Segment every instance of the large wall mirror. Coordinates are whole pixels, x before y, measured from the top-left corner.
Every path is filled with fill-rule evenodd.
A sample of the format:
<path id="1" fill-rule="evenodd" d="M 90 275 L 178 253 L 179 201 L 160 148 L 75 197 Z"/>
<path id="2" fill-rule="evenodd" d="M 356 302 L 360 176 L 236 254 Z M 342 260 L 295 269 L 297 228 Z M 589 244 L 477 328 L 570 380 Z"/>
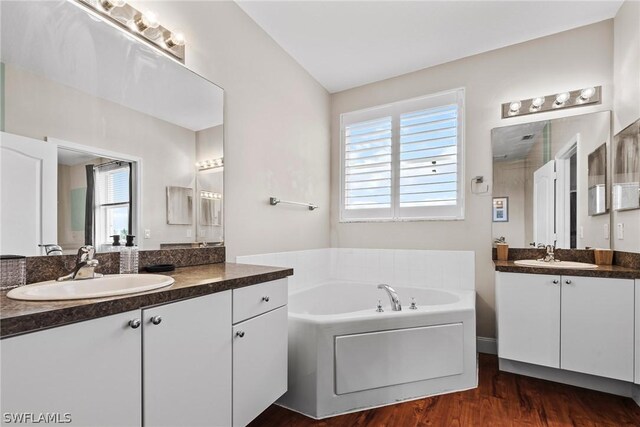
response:
<path id="1" fill-rule="evenodd" d="M 496 128 L 492 130 L 494 219 L 492 231 L 494 239 L 504 238 L 511 247 L 522 248 L 556 244 L 558 248 L 611 248 L 610 216 L 611 160 L 611 113 L 602 112 Z"/>
<path id="2" fill-rule="evenodd" d="M 172 59 L 95 17 L 74 2 L 60 0 L 39 2 L 2 1 L 1 6 L 1 73 L 2 89 L 1 192 L 2 202 L 0 254 L 44 255 L 43 244 L 59 244 L 67 253 L 74 253 L 80 245 L 92 244 L 100 251 L 110 250 L 111 235 L 135 234 L 137 244 L 144 249 L 220 244 L 224 242 L 223 195 L 223 90 Z M 172 216 L 176 201 L 169 198 L 170 188 L 182 188 L 192 196 L 191 209 L 182 210 L 178 221 Z"/>

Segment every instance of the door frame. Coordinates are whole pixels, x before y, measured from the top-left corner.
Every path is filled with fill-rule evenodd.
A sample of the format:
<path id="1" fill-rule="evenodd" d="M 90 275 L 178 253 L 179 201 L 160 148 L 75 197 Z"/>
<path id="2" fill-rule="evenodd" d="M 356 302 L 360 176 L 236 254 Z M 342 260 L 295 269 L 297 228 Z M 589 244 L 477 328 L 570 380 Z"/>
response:
<path id="1" fill-rule="evenodd" d="M 570 158 L 577 153 L 577 148 L 580 141 L 580 133 L 576 133 L 558 151 L 555 156 L 556 178 L 556 187 L 555 202 L 556 206 L 555 213 L 556 232 L 557 246 L 563 248 L 569 248 L 570 244 L 570 199 L 569 195 L 570 187 Z M 579 238 L 580 236 L 578 226 L 580 225 L 576 224 Z"/>
<path id="2" fill-rule="evenodd" d="M 84 145 L 69 141 L 45 136 L 45 140 L 54 144 L 59 148 L 86 154 L 93 154 L 97 156 L 111 158 L 126 161 L 132 163 L 131 176 L 134 181 L 132 198 L 135 202 L 135 206 L 133 210 L 132 229 L 131 234 L 140 235 L 142 220 L 142 179 L 143 163 L 142 158 L 123 153 L 92 146 Z M 138 238 L 138 246 L 142 248 L 141 243 L 142 239 Z"/>

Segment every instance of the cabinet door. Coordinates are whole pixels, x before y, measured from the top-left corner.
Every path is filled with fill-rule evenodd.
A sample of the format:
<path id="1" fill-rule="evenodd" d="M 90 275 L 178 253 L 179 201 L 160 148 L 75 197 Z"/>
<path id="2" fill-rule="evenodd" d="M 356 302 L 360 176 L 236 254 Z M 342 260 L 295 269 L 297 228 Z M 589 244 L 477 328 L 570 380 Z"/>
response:
<path id="1" fill-rule="evenodd" d="M 560 276 L 497 272 L 496 277 L 496 292 L 498 327 L 498 357 L 556 368 L 560 368 Z"/>
<path id="2" fill-rule="evenodd" d="M 287 391 L 287 354 L 288 338 L 287 305 L 280 308 L 235 325 L 233 329 L 233 426 L 245 426 Z"/>
<path id="3" fill-rule="evenodd" d="M 634 280 L 562 276 L 562 287 L 561 368 L 584 373 L 633 382 L 634 370 Z"/>
<path id="4" fill-rule="evenodd" d="M 129 326 L 129 321 L 140 317 L 140 310 L 128 312 L 0 340 L 1 364 L 1 403 L 4 423 L 8 414 L 16 415 L 26 413 L 40 414 L 53 412 L 62 421 L 70 419 L 72 425 L 89 426 L 140 426 L 142 417 L 140 404 L 141 388 L 141 327 L 134 329 Z"/>
<path id="5" fill-rule="evenodd" d="M 218 293 L 143 310 L 143 410 L 145 426 L 229 426 L 231 422 L 231 291 Z"/>

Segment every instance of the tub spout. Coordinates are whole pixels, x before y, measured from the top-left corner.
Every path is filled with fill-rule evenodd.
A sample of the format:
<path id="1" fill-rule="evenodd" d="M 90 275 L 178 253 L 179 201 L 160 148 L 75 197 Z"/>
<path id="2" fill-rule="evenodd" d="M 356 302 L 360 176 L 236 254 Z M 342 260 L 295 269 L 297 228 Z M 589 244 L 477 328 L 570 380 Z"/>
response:
<path id="1" fill-rule="evenodd" d="M 386 291 L 389 297 L 393 311 L 401 311 L 402 309 L 400 300 L 395 290 L 391 287 L 385 284 L 379 284 L 377 289 L 382 289 Z"/>

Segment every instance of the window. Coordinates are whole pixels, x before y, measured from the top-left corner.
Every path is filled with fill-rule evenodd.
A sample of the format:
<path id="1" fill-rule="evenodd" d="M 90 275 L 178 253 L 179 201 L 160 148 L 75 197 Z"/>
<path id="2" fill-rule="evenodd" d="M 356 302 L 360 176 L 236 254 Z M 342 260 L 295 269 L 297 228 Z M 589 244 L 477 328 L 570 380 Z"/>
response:
<path id="1" fill-rule="evenodd" d="M 344 222 L 355 221 L 397 221 L 431 219 L 462 219 L 464 215 L 463 158 L 463 124 L 464 88 L 341 115 L 341 173 L 341 199 L 340 220 Z"/>
<path id="2" fill-rule="evenodd" d="M 129 163 L 117 161 L 96 167 L 96 190 L 95 217 L 96 245 L 108 244 L 111 240 L 110 236 L 118 234 L 123 238 L 130 233 L 130 209 L 131 205 L 130 192 L 130 167 Z"/>

